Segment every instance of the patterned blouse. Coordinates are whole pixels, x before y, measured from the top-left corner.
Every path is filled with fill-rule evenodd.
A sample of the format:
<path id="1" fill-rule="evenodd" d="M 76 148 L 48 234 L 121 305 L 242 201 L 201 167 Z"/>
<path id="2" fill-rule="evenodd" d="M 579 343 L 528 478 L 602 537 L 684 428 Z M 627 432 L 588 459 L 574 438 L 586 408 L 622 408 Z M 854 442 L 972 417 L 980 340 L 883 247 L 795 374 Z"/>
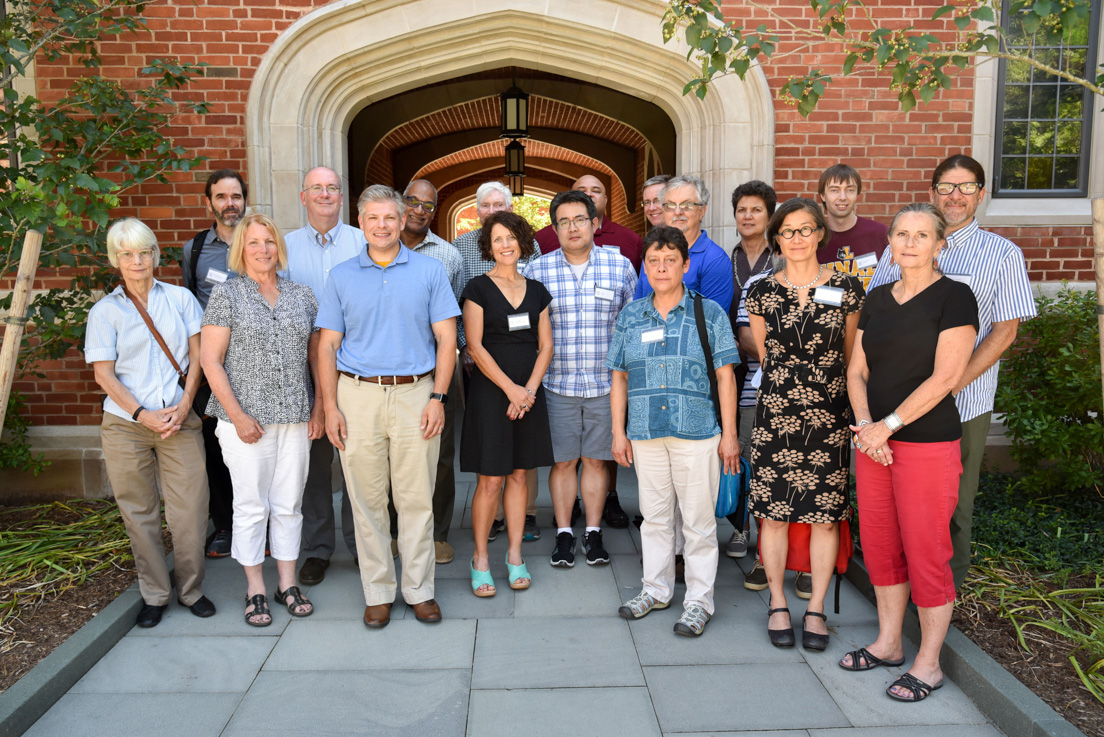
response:
<path id="1" fill-rule="evenodd" d="M 258 283 L 246 275 L 215 285 L 203 319 L 203 325 L 215 325 L 230 328 L 231 334 L 224 361 L 224 366 L 235 396 L 244 410 L 262 425 L 299 423 L 309 421 L 314 395 L 307 359 L 309 340 L 313 331 L 318 309 L 312 290 L 308 287 L 278 276 L 277 285 L 280 294 L 273 308 L 260 293 Z M 227 422 L 231 420 L 213 393 L 207 408 L 207 413 Z"/>

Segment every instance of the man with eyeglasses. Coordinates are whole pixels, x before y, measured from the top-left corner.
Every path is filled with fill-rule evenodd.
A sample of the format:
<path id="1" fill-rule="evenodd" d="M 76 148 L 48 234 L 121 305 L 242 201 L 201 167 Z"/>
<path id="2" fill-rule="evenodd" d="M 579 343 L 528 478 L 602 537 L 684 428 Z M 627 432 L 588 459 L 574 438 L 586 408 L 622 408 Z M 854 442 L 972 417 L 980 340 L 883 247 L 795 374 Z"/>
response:
<path id="1" fill-rule="evenodd" d="M 680 229 L 690 245 L 690 266 L 683 279 L 685 285 L 719 304 L 727 313 L 731 307 L 734 291 L 730 259 L 724 250 L 709 238 L 702 225 L 709 204 L 710 194 L 701 178 L 690 176 L 678 176 L 669 180 L 664 187 L 662 196 L 665 224 Z M 633 299 L 643 298 L 653 291 L 645 274 L 641 274 Z"/>
<path id="2" fill-rule="evenodd" d="M 551 202 L 550 215 L 562 247 L 526 267 L 524 276 L 543 282 L 553 299 L 549 309 L 555 354 L 544 379 L 555 463 L 548 477 L 557 527 L 556 547 L 550 559 L 553 567 L 574 567 L 576 542 L 571 517 L 576 494 L 581 492 L 586 518 L 584 549 L 588 565 L 609 564 L 609 555 L 602 542 L 601 524 L 608 488 L 607 461 L 613 460 L 610 394 L 613 378 L 605 363 L 618 313 L 631 299 L 638 278 L 629 260 L 607 248 L 595 248 L 594 233 L 598 226 L 599 213 L 592 199 L 581 191 L 560 192 Z M 576 471 L 581 460 L 581 475 Z"/>
<path id="3" fill-rule="evenodd" d="M 878 255 L 888 244 L 887 227 L 871 219 L 860 217 L 855 213 L 862 190 L 862 180 L 859 172 L 849 165 L 841 163 L 828 168 L 821 174 L 818 184 L 818 197 L 824 210 L 831 237 L 818 250 L 818 263 L 831 266 L 838 271 L 858 277 L 863 281 L 864 288 L 869 289 L 878 259 Z"/>
<path id="4" fill-rule="evenodd" d="M 667 183 L 672 177 L 668 175 L 657 175 L 645 181 L 642 190 L 642 199 L 641 204 L 648 223 L 647 229 L 666 224 L 663 206 L 663 191 Z"/>
<path id="5" fill-rule="evenodd" d="M 946 218 L 946 243 L 938 256 L 938 268 L 947 277 L 968 285 L 974 293 L 978 306 L 979 328 L 974 350 L 959 385 L 953 391 L 962 423 L 961 451 L 963 471 L 960 479 L 958 503 L 951 521 L 953 553 L 951 564 L 956 590 L 964 584 L 971 560 L 972 514 L 998 380 L 998 360 L 1015 340 L 1020 322 L 1036 316 L 1036 306 L 1032 296 L 1023 253 L 1014 243 L 994 233 L 981 229 L 975 215 L 984 197 L 985 172 L 981 164 L 969 156 L 956 154 L 941 162 L 934 171 L 931 182 L 931 202 Z M 887 247 L 871 281 L 871 289 L 900 279 L 900 268 L 891 262 Z"/>
<path id="6" fill-rule="evenodd" d="M 285 235 L 289 268 L 281 275 L 312 288 L 317 301 L 321 305 L 331 269 L 360 254 L 366 247 L 363 232 L 340 221 L 344 203 L 341 180 L 335 171 L 327 167 L 315 167 L 304 176 L 300 199 L 307 213 L 307 225 Z M 298 574 L 302 585 L 316 585 L 322 582 L 336 547 L 336 529 L 333 499 L 333 474 L 334 448 L 327 435 L 312 441 L 302 506 L 303 520 L 301 550 L 305 560 Z M 341 480 L 341 518 L 342 534 L 346 547 L 356 560 L 357 554 L 353 516 L 345 482 Z M 313 413 L 317 413 L 323 424 L 325 420 L 320 384 L 316 383 Z"/>
<path id="7" fill-rule="evenodd" d="M 639 273 L 642 255 L 642 240 L 639 234 L 615 222 L 605 215 L 608 199 L 605 185 L 597 177 L 588 174 L 580 177 L 573 183 L 572 190 L 581 191 L 592 199 L 598 213 L 599 224 L 594 234 L 595 245 L 614 250 L 629 259 L 634 269 Z M 548 254 L 560 248 L 560 240 L 553 223 L 536 232 L 536 239 L 542 254 Z"/>
<path id="8" fill-rule="evenodd" d="M 205 183 L 205 204 L 214 221 L 210 228 L 201 231 L 184 244 L 181 263 L 183 283 L 205 310 L 214 285 L 238 276 L 227 267 L 229 245 L 235 227 L 245 214 L 248 190 L 243 178 L 237 171 L 221 168 L 210 175 Z M 209 489 L 209 514 L 215 530 L 205 543 L 205 556 L 213 558 L 230 556 L 232 543 L 233 487 L 229 471 L 223 462 L 220 444 L 215 434 L 218 418 L 204 416 L 202 424 Z"/>

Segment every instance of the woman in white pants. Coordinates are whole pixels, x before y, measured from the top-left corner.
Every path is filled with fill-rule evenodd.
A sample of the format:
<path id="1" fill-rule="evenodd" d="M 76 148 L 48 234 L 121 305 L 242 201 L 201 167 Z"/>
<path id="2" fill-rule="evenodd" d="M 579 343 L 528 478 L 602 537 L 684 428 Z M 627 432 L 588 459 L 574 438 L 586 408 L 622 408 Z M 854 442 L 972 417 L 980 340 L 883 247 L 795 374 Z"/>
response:
<path id="1" fill-rule="evenodd" d="M 234 486 L 234 503 L 232 557 L 244 566 L 247 582 L 245 622 L 260 627 L 271 623 L 262 571 L 267 530 L 272 556 L 277 561 L 278 583 L 274 599 L 293 616 L 303 617 L 313 613 L 313 606 L 293 583 L 302 527 L 301 505 L 308 469 L 310 441 L 322 435 L 324 424 L 308 366 L 308 354 L 316 350 L 317 336 L 314 326 L 318 306 L 311 289 L 277 275 L 277 270 L 288 267 L 285 242 L 275 223 L 265 215 L 255 214 L 243 218 L 235 230 L 228 257 L 228 268 L 242 275 L 214 287 L 202 324 L 201 358 L 213 395 L 206 411 L 220 420 L 216 431 Z"/>

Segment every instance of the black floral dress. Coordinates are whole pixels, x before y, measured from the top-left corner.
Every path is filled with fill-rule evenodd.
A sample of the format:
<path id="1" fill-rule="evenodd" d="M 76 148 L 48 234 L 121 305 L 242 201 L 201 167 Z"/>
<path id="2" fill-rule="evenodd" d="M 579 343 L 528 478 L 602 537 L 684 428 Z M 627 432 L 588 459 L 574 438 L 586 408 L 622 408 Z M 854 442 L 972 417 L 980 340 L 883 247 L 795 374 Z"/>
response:
<path id="1" fill-rule="evenodd" d="M 812 288 L 806 306 L 800 307 L 796 290 L 784 285 L 776 274 L 751 284 L 746 299 L 747 313 L 763 317 L 766 324 L 765 357 L 752 434 L 750 498 L 752 514 L 759 518 L 800 523 L 831 523 L 845 518 L 848 508 L 846 486 L 849 471 L 851 410 L 846 389 L 845 332 L 847 316 L 860 311 L 866 294 L 859 278 L 833 271 L 826 286 L 842 290 L 839 306 L 815 301 Z"/>

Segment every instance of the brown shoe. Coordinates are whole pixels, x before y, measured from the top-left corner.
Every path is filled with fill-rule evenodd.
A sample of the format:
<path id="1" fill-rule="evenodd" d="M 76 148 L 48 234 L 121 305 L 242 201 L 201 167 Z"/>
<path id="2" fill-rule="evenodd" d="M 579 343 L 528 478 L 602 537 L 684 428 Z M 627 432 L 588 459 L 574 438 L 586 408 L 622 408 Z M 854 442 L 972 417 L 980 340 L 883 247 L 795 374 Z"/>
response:
<path id="1" fill-rule="evenodd" d="M 447 564 L 453 561 L 454 557 L 454 550 L 450 543 L 446 541 L 434 541 L 435 557 L 436 564 Z"/>
<path id="2" fill-rule="evenodd" d="M 440 607 L 434 599 L 425 601 L 412 605 L 417 620 L 422 622 L 431 623 L 440 622 L 442 618 Z"/>
<path id="3" fill-rule="evenodd" d="M 388 603 L 386 604 L 366 606 L 364 614 L 364 623 L 370 628 L 382 628 L 389 624 L 392 604 Z"/>

